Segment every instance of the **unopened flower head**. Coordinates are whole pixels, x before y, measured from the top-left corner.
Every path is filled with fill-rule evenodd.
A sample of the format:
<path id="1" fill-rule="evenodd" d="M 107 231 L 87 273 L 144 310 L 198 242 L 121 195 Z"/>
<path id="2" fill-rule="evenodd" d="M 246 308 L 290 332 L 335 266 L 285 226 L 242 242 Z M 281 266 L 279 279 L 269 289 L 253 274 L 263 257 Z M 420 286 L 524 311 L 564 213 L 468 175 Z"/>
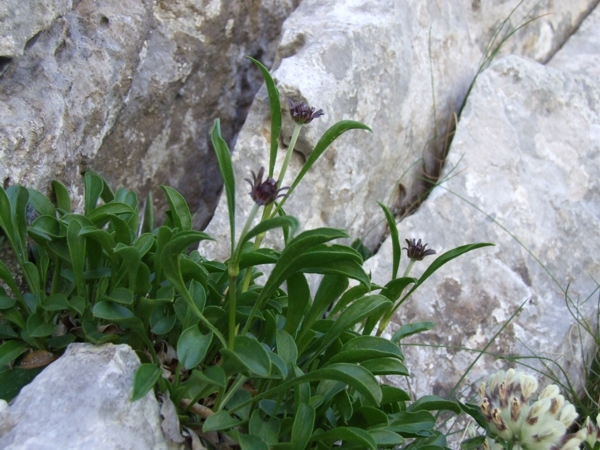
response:
<path id="1" fill-rule="evenodd" d="M 251 188 L 250 195 L 254 202 L 259 205 L 268 205 L 274 202 L 279 197 L 285 196 L 285 194 L 281 194 L 281 191 L 288 189 L 288 187 L 278 188 L 277 182 L 272 178 L 268 178 L 263 182 L 264 167 L 261 167 L 257 175 L 252 171 L 253 180 L 246 178 L 245 180 L 250 184 Z"/>
<path id="2" fill-rule="evenodd" d="M 585 438 L 584 434 L 567 434 L 567 430 L 577 417 L 574 406 L 561 395 L 557 386 L 553 385 L 547 386 L 536 400 L 532 398 L 538 388 L 538 381 L 533 377 L 509 368 L 508 372 L 500 371 L 490 377 L 488 383 L 483 383 L 479 391 L 481 399 L 480 408 L 488 423 L 493 434 L 497 437 L 513 443 L 513 448 L 520 447 L 528 450 L 573 449 Z"/>
<path id="3" fill-rule="evenodd" d="M 436 253 L 436 251 L 432 249 L 426 249 L 428 244 L 422 243 L 420 238 L 417 242 L 415 239 L 405 239 L 408 246 L 404 248 L 407 252 L 408 257 L 412 260 L 421 261 L 427 256 L 432 255 Z"/>
<path id="4" fill-rule="evenodd" d="M 290 114 L 292 118 L 296 123 L 301 124 L 307 124 L 316 118 L 318 118 L 324 115 L 322 108 L 315 112 L 315 107 L 310 107 L 303 102 L 296 103 L 292 100 L 288 98 L 287 100 L 290 108 Z"/>

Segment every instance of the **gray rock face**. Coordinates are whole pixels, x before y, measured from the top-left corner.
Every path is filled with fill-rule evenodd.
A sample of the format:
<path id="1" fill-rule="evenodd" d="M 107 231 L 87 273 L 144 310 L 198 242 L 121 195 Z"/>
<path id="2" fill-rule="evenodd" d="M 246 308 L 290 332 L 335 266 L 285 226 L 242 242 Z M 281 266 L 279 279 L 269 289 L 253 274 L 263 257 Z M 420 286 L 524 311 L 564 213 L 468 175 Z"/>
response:
<path id="1" fill-rule="evenodd" d="M 582 355 L 586 355 L 586 335 L 581 342 L 573 314 L 588 320 L 590 308 L 597 307 L 595 299 L 587 299 L 597 288 L 596 281 L 600 275 L 600 242 L 595 238 L 600 222 L 600 93 L 598 79 L 555 69 L 515 56 L 509 56 L 498 61 L 482 74 L 471 94 L 459 123 L 446 165 L 445 174 L 448 180 L 436 188 L 416 213 L 399 224 L 400 238 L 421 238 L 440 253 L 460 245 L 477 242 L 492 242 L 497 246 L 480 249 L 451 262 L 429 279 L 399 311 L 389 332 L 408 322 L 435 321 L 438 327 L 416 340 L 422 344 L 449 346 L 445 348 L 405 347 L 412 374 L 411 385 L 419 395 L 429 392 L 447 394 L 474 359 L 477 353 L 455 350 L 450 346 L 481 350 L 521 304 L 524 308 L 487 350 L 492 353 L 529 356 L 532 352 L 556 362 L 551 368 L 557 373 L 564 369 L 576 387 L 585 368 Z M 388 239 L 376 256 L 365 263 L 377 283 L 384 281 L 391 272 L 392 250 Z M 468 381 L 474 382 L 506 363 L 485 356 L 469 375 Z M 415 265 L 414 274 L 419 275 L 433 258 Z M 534 360 L 526 363 L 541 367 Z"/>
<path id="2" fill-rule="evenodd" d="M 504 21 L 519 2 L 450 0 L 442 2 L 417 0 L 405 2 L 373 0 L 304 0 L 284 24 L 274 72 L 282 98 L 288 97 L 324 109 L 325 115 L 303 128 L 284 186 L 289 184 L 324 131 L 340 119 L 358 120 L 370 126 L 374 132 L 352 131 L 342 136 L 316 165 L 286 205 L 286 212 L 299 218 L 305 229 L 324 226 L 348 229 L 352 236 L 363 238 L 370 247 L 377 247 L 383 234 L 382 214 L 376 201 L 381 201 L 400 213 L 412 204 L 424 188 L 422 172 L 435 175 L 444 152 L 451 113 L 459 110 L 496 26 Z M 529 17 L 552 11 L 516 32 L 502 50 L 526 55 L 545 62 L 562 44 L 596 2 L 580 0 L 571 2 L 526 1 L 511 15 L 510 24 L 517 26 Z M 241 228 L 251 204 L 244 178 L 268 163 L 269 143 L 268 103 L 265 91 L 259 91 L 233 153 L 239 205 L 237 222 Z M 220 240 L 219 244 L 207 243 L 203 247 L 210 257 L 228 258 L 228 218 L 224 197 L 207 231 Z M 280 159 L 294 127 L 286 110 Z"/>
<path id="3" fill-rule="evenodd" d="M 0 58 L 10 58 L 21 56 L 28 41 L 42 31 L 48 28 L 57 17 L 63 15 L 72 8 L 72 0 L 43 0 L 35 1 L 4 0 L 0 6 Z M 2 71 L 0 66 L 0 74 Z"/>
<path id="4" fill-rule="evenodd" d="M 571 71 L 575 74 L 595 77 L 600 78 L 600 31 L 600 8 L 596 7 L 588 17 L 584 21 L 577 31 L 553 57 L 548 63 L 548 66 L 559 69 Z"/>
<path id="5" fill-rule="evenodd" d="M 135 371 L 139 365 L 139 360 L 130 347 L 123 345 L 111 345 L 95 346 L 87 344 L 71 344 L 62 357 L 42 371 L 30 385 L 26 386 L 8 408 L 0 406 L 0 448 L 13 450 L 120 449 L 126 450 L 169 449 L 180 448 L 166 440 L 161 431 L 159 407 L 153 392 L 149 392 L 144 398 L 135 402 L 130 401 Z"/>
<path id="6" fill-rule="evenodd" d="M 166 184 L 178 189 L 186 196 L 196 217 L 197 227 L 206 222 L 214 207 L 221 186 L 208 136 L 214 118 L 221 116 L 225 138 L 232 143 L 244 119 L 254 93 L 259 87 L 258 72 L 244 56 L 251 55 L 268 62 L 273 60 L 281 23 L 299 0 L 247 2 L 213 0 L 199 3 L 191 0 L 111 0 L 100 2 L 82 0 L 77 2 L 20 2 L 25 5 L 11 9 L 14 2 L 8 2 L 2 23 L 3 39 L 14 43 L 15 50 L 3 52 L 8 56 L 22 56 L 1 62 L 5 67 L 0 83 L 0 180 L 6 184 L 21 183 L 47 192 L 51 180 L 56 178 L 71 186 L 74 194 L 81 193 L 80 172 L 92 169 L 104 175 L 114 187 L 119 184 L 135 190 L 143 197 L 152 190 L 158 206 L 165 206 L 157 185 Z M 25 46 L 25 41 L 39 30 L 39 34 Z M 24 20 L 28 13 L 36 20 Z"/>

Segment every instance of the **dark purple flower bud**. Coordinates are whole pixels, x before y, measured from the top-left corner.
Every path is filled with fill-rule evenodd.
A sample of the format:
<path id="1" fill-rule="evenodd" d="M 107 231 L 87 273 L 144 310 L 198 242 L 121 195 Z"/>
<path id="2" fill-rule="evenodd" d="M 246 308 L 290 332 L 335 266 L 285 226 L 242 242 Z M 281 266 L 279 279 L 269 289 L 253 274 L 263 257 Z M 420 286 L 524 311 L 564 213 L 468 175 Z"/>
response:
<path id="1" fill-rule="evenodd" d="M 417 242 L 415 239 L 405 239 L 408 246 L 406 248 L 408 257 L 412 260 L 421 261 L 427 256 L 432 255 L 436 253 L 436 251 L 432 249 L 426 249 L 427 245 L 426 243 L 422 244 L 420 238 Z"/>
<path id="2" fill-rule="evenodd" d="M 287 100 L 290 108 L 290 114 L 292 118 L 296 123 L 301 124 L 306 124 L 310 123 L 313 119 L 318 118 L 324 115 L 322 108 L 315 112 L 315 107 L 310 107 L 303 102 L 297 103 L 288 98 Z"/>
<path id="3" fill-rule="evenodd" d="M 250 184 L 251 188 L 250 195 L 254 202 L 259 205 L 268 205 L 274 202 L 278 198 L 286 195 L 279 193 L 283 190 L 289 189 L 289 187 L 277 188 L 277 181 L 272 178 L 267 178 L 263 183 L 262 179 L 264 174 L 264 167 L 261 167 L 257 175 L 252 171 L 253 180 L 246 178 L 245 180 Z"/>

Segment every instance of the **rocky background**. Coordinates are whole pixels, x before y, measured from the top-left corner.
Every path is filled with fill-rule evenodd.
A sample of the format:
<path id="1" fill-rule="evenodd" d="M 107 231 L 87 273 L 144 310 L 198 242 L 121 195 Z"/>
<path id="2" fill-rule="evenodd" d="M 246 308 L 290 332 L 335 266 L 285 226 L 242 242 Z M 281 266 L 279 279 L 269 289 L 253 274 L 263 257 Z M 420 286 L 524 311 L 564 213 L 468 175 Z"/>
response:
<path id="1" fill-rule="evenodd" d="M 586 344 L 580 340 L 572 313 L 577 305 L 586 320 L 595 307 L 600 269 L 600 241 L 595 239 L 600 221 L 600 13 L 597 0 L 508 0 L 261 0 L 105 0 L 39 0 L 32 2 L 5 0 L 0 5 L 0 179 L 6 186 L 17 182 L 47 192 L 52 179 L 62 180 L 76 194 L 81 191 L 80 173 L 92 169 L 104 175 L 113 186 L 124 185 L 142 195 L 155 191 L 156 206 L 165 208 L 157 185 L 168 184 L 182 191 L 196 215 L 196 224 L 224 242 L 202 247 L 208 257 L 227 258 L 228 223 L 224 200 L 218 203 L 221 186 L 208 136 L 214 118 L 221 117 L 223 132 L 232 149 L 240 202 L 238 224 L 251 205 L 243 179 L 268 161 L 269 135 L 268 100 L 259 75 L 244 57 L 249 54 L 271 67 L 282 95 L 324 109 L 325 116 L 304 127 L 288 172 L 291 181 L 323 132 L 340 119 L 358 120 L 370 126 L 374 132 L 349 131 L 334 144 L 287 203 L 287 212 L 300 218 L 305 229 L 321 226 L 344 228 L 378 253 L 366 263 L 376 283 L 388 280 L 391 273 L 391 248 L 377 201 L 385 203 L 398 215 L 400 238 L 421 238 L 440 253 L 462 244 L 485 241 L 497 244 L 462 257 L 431 277 L 399 313 L 389 331 L 411 321 L 437 321 L 438 327 L 412 343 L 440 346 L 405 346 L 414 392 L 447 395 L 477 354 L 458 348 L 482 349 L 520 305 L 523 310 L 487 350 L 504 355 L 538 353 L 558 362 L 573 378 L 582 374 Z M 466 380 L 472 382 L 503 364 L 485 356 Z M 285 115 L 280 157 L 284 155 L 293 127 Z M 476 76 L 502 39 L 510 34 L 491 65 Z M 427 260 L 415 267 L 415 275 L 426 267 Z"/>

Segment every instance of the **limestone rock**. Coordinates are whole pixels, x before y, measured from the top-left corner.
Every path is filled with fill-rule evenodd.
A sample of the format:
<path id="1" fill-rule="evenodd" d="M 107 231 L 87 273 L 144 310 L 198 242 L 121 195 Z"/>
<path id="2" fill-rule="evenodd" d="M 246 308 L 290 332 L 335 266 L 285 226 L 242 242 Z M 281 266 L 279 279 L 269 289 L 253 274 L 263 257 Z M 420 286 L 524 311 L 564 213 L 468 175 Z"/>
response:
<path id="1" fill-rule="evenodd" d="M 568 70 L 576 74 L 581 75 L 592 76 L 600 78 L 600 31 L 600 8 L 596 7 L 588 17 L 584 21 L 578 30 L 552 58 L 549 62 L 548 66 L 564 70 Z"/>
<path id="2" fill-rule="evenodd" d="M 404 346 L 412 375 L 411 385 L 420 396 L 425 393 L 448 394 L 477 354 L 455 348 L 482 349 L 516 310 L 523 304 L 523 309 L 494 342 L 487 352 L 502 354 L 530 356 L 532 352 L 557 363 L 549 367 L 559 374 L 561 367 L 579 387 L 587 348 L 582 348 L 573 314 L 580 314 L 579 319 L 588 319 L 589 308 L 598 305 L 589 296 L 595 292 L 600 274 L 600 242 L 595 238 L 600 222 L 600 91 L 598 79 L 557 70 L 514 55 L 496 62 L 479 77 L 459 122 L 444 173 L 447 180 L 437 187 L 414 215 L 403 220 L 398 227 L 401 238 L 421 238 L 439 253 L 467 243 L 490 242 L 497 246 L 477 250 L 449 263 L 423 284 L 418 292 L 401 307 L 388 332 L 408 322 L 435 321 L 437 328 L 411 341 L 443 348 Z M 390 279 L 392 259 L 391 242 L 387 239 L 376 256 L 365 263 L 377 284 Z M 485 356 L 469 374 L 467 381 L 474 382 L 507 363 Z M 414 275 L 419 275 L 434 257 L 415 265 Z M 403 254 L 403 267 L 407 259 Z"/>
<path id="3" fill-rule="evenodd" d="M 152 190 L 157 206 L 164 208 L 166 202 L 157 185 L 165 184 L 181 190 L 194 212 L 198 212 L 195 225 L 199 226 L 206 222 L 212 211 L 221 187 L 220 178 L 214 169 L 216 162 L 209 144 L 209 131 L 215 117 L 221 117 L 226 140 L 233 143 L 255 92 L 259 86 L 259 73 L 244 56 L 252 55 L 268 63 L 273 60 L 281 23 L 300 0 L 245 2 L 234 0 L 213 0 L 201 2 L 190 0 L 122 0 L 63 2 L 55 0 L 53 10 L 48 2 L 19 2 L 24 4 L 35 3 L 45 14 L 33 31 L 25 33 L 20 25 L 26 5 L 11 11 L 12 0 L 7 5 L 9 11 L 1 25 L 7 39 L 21 42 L 20 33 L 28 36 L 40 28 L 40 33 L 26 45 L 22 56 L 3 61 L 5 70 L 0 80 L 0 180 L 6 184 L 20 183 L 46 192 L 55 177 L 71 187 L 74 194 L 81 193 L 80 172 L 92 169 L 104 175 L 112 186 L 125 185 L 143 197 Z"/>
<path id="4" fill-rule="evenodd" d="M 8 59 L 22 55 L 25 47 L 30 39 L 42 31 L 48 28 L 57 17 L 62 15 L 72 8 L 72 0 L 42 0 L 36 1 L 4 0 L 0 6 L 0 58 L 4 58 L 6 61 L 0 61 L 0 75 L 2 71 L 2 62 L 6 63 Z"/>
<path id="5" fill-rule="evenodd" d="M 9 450 L 32 450 L 101 449 L 174 449 L 179 448 L 165 439 L 161 430 L 159 407 L 153 392 L 149 392 L 145 397 L 135 402 L 130 401 L 135 371 L 140 363 L 134 352 L 126 345 L 111 345 L 95 346 L 87 344 L 71 344 L 62 357 L 42 371 L 31 384 L 25 386 L 9 407 L 0 412 L 0 447 Z"/>
<path id="6" fill-rule="evenodd" d="M 378 245 L 384 232 L 381 211 L 376 202 L 381 201 L 401 215 L 424 189 L 422 170 L 435 178 L 445 147 L 451 114 L 459 110 L 496 26 L 505 21 L 519 2 L 456 0 L 441 1 L 347 0 L 304 0 L 284 24 L 273 73 L 283 98 L 288 97 L 324 110 L 325 115 L 304 127 L 283 185 L 289 184 L 324 131 L 339 120 L 348 119 L 360 121 L 370 126 L 374 132 L 351 131 L 340 137 L 316 165 L 286 205 L 286 212 L 299 218 L 305 229 L 323 226 L 347 229 L 352 237 L 360 237 L 372 248 Z M 524 1 L 509 19 L 513 27 L 532 17 L 551 11 L 518 31 L 508 41 L 504 50 L 547 60 L 562 44 L 596 2 L 587 0 L 560 2 Z M 266 90 L 258 93 L 234 150 L 234 168 L 238 186 L 237 223 L 241 229 L 251 204 L 244 178 L 268 163 L 270 137 Z M 203 251 L 210 257 L 222 259 L 228 257 L 228 218 L 224 196 L 207 231 L 220 242 L 202 244 Z M 294 127 L 286 109 L 284 117 L 281 160 Z M 511 29 L 507 20 L 504 31 Z"/>

